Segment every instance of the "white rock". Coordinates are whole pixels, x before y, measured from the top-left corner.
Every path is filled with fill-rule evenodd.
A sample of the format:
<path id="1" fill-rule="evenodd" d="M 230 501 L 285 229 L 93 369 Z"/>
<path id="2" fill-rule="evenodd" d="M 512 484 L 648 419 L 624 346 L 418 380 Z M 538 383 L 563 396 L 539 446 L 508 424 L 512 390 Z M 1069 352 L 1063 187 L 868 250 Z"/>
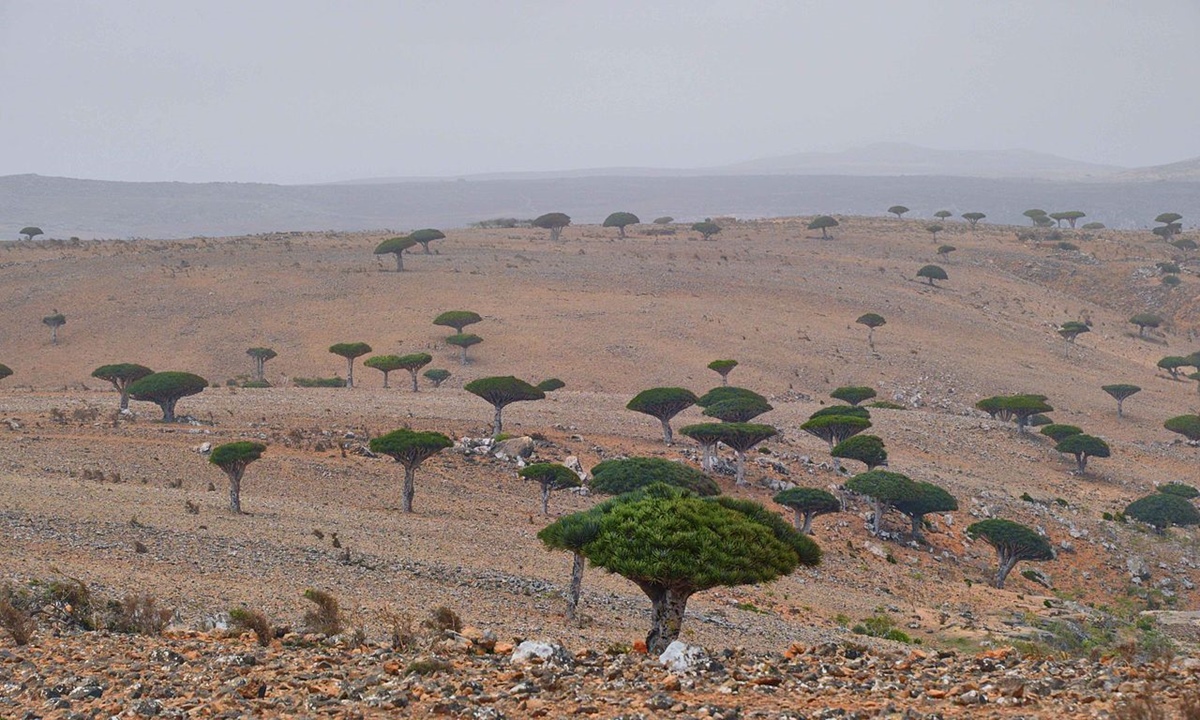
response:
<path id="1" fill-rule="evenodd" d="M 212 448 L 212 444 L 209 442 L 204 442 L 197 447 L 196 451 L 201 454 L 207 454 L 211 452 Z"/>
<path id="2" fill-rule="evenodd" d="M 684 672 L 698 668 L 709 663 L 711 659 L 702 647 L 690 645 L 675 639 L 659 657 L 659 662 L 672 672 Z"/>
<path id="3" fill-rule="evenodd" d="M 513 652 L 510 662 L 514 664 L 521 664 L 535 662 L 567 668 L 574 666 L 574 658 L 562 645 L 554 641 L 545 640 L 537 641 L 527 641 L 521 643 Z"/>

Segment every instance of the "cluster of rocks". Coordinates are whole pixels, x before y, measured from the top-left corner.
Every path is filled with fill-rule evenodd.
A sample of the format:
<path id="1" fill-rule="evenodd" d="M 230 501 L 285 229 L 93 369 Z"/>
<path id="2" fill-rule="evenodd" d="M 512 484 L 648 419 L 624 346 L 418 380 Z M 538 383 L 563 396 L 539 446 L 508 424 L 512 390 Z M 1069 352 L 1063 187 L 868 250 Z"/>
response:
<path id="1" fill-rule="evenodd" d="M 0 646 L 0 716 L 17 718 L 200 717 L 381 717 L 396 713 L 471 718 L 546 717 L 812 718 L 902 716 L 907 718 L 966 717 L 987 711 L 990 716 L 1098 717 L 1112 711 L 1115 704 L 1146 696 L 1169 706 L 1168 697 L 1199 702 L 1200 659 L 1141 665 L 1133 662 L 1023 658 L 1009 647 L 970 656 L 947 650 L 878 650 L 846 641 L 792 646 L 784 653 L 749 653 L 732 648 L 715 655 L 678 641 L 657 657 L 625 647 L 573 652 L 553 640 L 501 641 L 491 630 L 469 627 L 444 631 L 415 651 L 291 636 L 262 648 L 251 637 L 189 632 L 159 638 L 93 633 L 41 638 L 26 647 Z"/>

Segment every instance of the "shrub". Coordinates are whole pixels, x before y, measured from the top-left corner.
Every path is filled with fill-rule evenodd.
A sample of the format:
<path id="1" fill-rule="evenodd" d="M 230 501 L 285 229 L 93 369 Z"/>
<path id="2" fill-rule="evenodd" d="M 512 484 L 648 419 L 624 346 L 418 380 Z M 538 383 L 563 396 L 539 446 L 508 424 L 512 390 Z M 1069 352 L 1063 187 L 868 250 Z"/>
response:
<path id="1" fill-rule="evenodd" d="M 886 401 L 876 401 L 869 404 L 868 407 L 883 409 L 898 410 L 908 410 L 906 406 L 893 402 L 884 400 Z"/>
<path id="2" fill-rule="evenodd" d="M 427 629 L 434 633 L 439 634 L 448 630 L 456 632 L 460 631 L 462 627 L 462 623 L 460 617 L 451 609 L 445 606 L 438 606 L 431 611 L 430 616 L 421 624 Z"/>
<path id="3" fill-rule="evenodd" d="M 305 378 L 301 377 L 293 378 L 293 383 L 296 387 L 307 388 L 344 388 L 346 385 L 346 381 L 338 376 L 334 376 L 329 378 Z"/>
<path id="4" fill-rule="evenodd" d="M 588 485 L 590 491 L 604 495 L 622 495 L 656 483 L 662 483 L 686 489 L 701 496 L 712 496 L 720 493 L 720 487 L 708 476 L 685 464 L 661 458 L 634 457 L 630 458 L 605 460 L 592 467 L 592 479 Z"/>
<path id="5" fill-rule="evenodd" d="M 229 614 L 231 626 L 241 632 L 249 630 L 253 632 L 259 645 L 264 646 L 269 646 L 274 634 L 269 622 L 265 615 L 259 611 L 241 607 L 230 609 Z"/>
<path id="6" fill-rule="evenodd" d="M 16 645 L 21 646 L 27 645 L 37 627 L 36 621 L 28 609 L 29 599 L 26 594 L 20 593 L 10 585 L 0 586 L 0 625 L 10 636 Z"/>
<path id="7" fill-rule="evenodd" d="M 1187 500 L 1177 495 L 1166 493 L 1157 493 L 1136 500 L 1128 505 L 1124 511 L 1126 516 L 1150 525 L 1161 535 L 1171 525 L 1183 526 L 1200 525 L 1200 512 Z"/>
<path id="8" fill-rule="evenodd" d="M 451 669 L 453 666 L 449 663 L 440 659 L 431 657 L 414 660 L 407 665 L 405 670 L 406 674 L 412 674 L 424 676 Z"/>
<path id="9" fill-rule="evenodd" d="M 381 612 L 380 617 L 388 629 L 392 648 L 395 652 L 405 652 L 415 648 L 417 637 L 413 627 L 413 617 L 409 614 L 388 609 Z"/>
<path id="10" fill-rule="evenodd" d="M 1072 435 L 1082 434 L 1083 430 L 1076 426 L 1065 424 L 1058 424 L 1052 423 L 1042 427 L 1040 433 L 1052 439 L 1057 443 Z"/>
<path id="11" fill-rule="evenodd" d="M 1170 274 L 1162 276 L 1161 280 L 1162 284 L 1169 287 L 1174 287 L 1180 285 L 1182 281 L 1178 275 Z"/>
<path id="12" fill-rule="evenodd" d="M 110 601 L 107 606 L 105 615 L 104 626 L 112 632 L 156 636 L 161 635 L 175 613 L 173 609 L 159 607 L 155 597 L 147 594 L 133 594 L 120 601 Z"/>
<path id="13" fill-rule="evenodd" d="M 1200 495 L 1200 490 L 1188 484 L 1177 482 L 1170 482 L 1157 487 L 1158 492 L 1177 496 L 1186 499 L 1193 499 Z"/>
<path id="14" fill-rule="evenodd" d="M 338 602 L 330 593 L 312 588 L 308 588 L 302 596 L 316 606 L 305 612 L 304 619 L 305 626 L 309 631 L 329 636 L 338 635 L 343 631 L 344 623 Z"/>
<path id="15" fill-rule="evenodd" d="M 440 386 L 445 380 L 451 377 L 451 373 L 447 370 L 439 368 L 432 368 L 425 371 L 422 375 L 432 383 L 435 388 Z"/>

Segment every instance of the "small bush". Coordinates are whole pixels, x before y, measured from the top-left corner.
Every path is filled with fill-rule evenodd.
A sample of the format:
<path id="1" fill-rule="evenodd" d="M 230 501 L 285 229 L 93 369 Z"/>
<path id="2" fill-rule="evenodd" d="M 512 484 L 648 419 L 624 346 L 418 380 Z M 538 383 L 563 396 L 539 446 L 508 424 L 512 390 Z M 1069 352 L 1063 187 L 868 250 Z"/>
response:
<path id="1" fill-rule="evenodd" d="M 437 658 L 423 658 L 412 661 L 406 668 L 406 674 L 429 675 L 442 671 L 450 669 L 451 665 L 445 661 Z"/>
<path id="2" fill-rule="evenodd" d="M 11 586 L 6 585 L 0 588 L 0 625 L 10 636 L 16 645 L 21 646 L 27 645 L 37 627 L 36 622 L 28 608 L 30 598 L 27 593 L 19 592 Z"/>
<path id="3" fill-rule="evenodd" d="M 296 387 L 309 388 L 341 388 L 345 387 L 345 380 L 339 377 L 334 376 L 329 378 L 293 378 L 293 382 Z"/>
<path id="4" fill-rule="evenodd" d="M 1169 287 L 1174 287 L 1179 285 L 1182 281 L 1178 275 L 1170 274 L 1162 276 L 1161 283 Z"/>
<path id="5" fill-rule="evenodd" d="M 907 410 L 907 406 L 884 400 L 870 403 L 868 406 L 873 408 L 897 410 Z"/>
<path id="6" fill-rule="evenodd" d="M 119 633 L 155 636 L 161 635 L 175 613 L 173 609 L 159 607 L 156 597 L 148 594 L 133 594 L 120 601 L 110 601 L 106 608 L 104 625 L 110 631 Z"/>
<path id="7" fill-rule="evenodd" d="M 66 577 L 62 579 L 55 579 L 45 582 L 35 581 L 32 585 L 38 604 L 42 606 L 50 606 L 67 624 L 83 630 L 96 630 L 95 611 L 89 589 L 83 582 L 75 578 Z"/>
<path id="8" fill-rule="evenodd" d="M 313 603 L 315 607 L 304 614 L 304 625 L 312 632 L 332 636 L 340 634 L 343 628 L 343 620 L 337 600 L 329 593 L 311 588 L 305 591 L 303 597 Z"/>
<path id="9" fill-rule="evenodd" d="M 388 627 L 392 649 L 397 652 L 406 652 L 414 648 L 417 642 L 417 635 L 414 629 L 412 616 L 407 613 L 393 611 L 389 609 L 381 612 L 380 617 L 384 624 Z"/>
<path id="10" fill-rule="evenodd" d="M 266 616 L 259 611 L 242 607 L 231 609 L 229 613 L 231 626 L 240 632 L 248 630 L 253 631 L 259 645 L 264 647 L 269 645 L 274 636 L 273 631 Z"/>
<path id="11" fill-rule="evenodd" d="M 431 611 L 430 617 L 422 623 L 422 626 L 435 633 L 439 634 L 447 630 L 458 632 L 462 626 L 461 619 L 454 611 L 447 607 L 443 606 L 439 606 Z"/>

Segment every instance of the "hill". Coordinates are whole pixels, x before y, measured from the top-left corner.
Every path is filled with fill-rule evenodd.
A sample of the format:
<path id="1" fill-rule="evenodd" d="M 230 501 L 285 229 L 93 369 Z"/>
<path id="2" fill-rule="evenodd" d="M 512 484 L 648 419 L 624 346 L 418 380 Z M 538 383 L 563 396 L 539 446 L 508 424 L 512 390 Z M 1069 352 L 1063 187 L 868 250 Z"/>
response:
<path id="1" fill-rule="evenodd" d="M 1160 484 L 1194 477 L 1195 449 L 1162 428 L 1162 421 L 1200 406 L 1191 382 L 1172 379 L 1154 366 L 1164 354 L 1190 354 L 1199 317 L 1195 259 L 1145 233 L 1064 231 L 1060 241 L 1012 227 L 950 225 L 935 241 L 921 222 L 845 216 L 828 242 L 805 230 L 808 218 L 724 223 L 714 242 L 675 226 L 670 236 L 571 225 L 557 244 L 533 229 L 451 231 L 431 255 L 409 254 L 402 274 L 371 252 L 383 233 L 302 233 L 175 241 L 19 242 L 0 247 L 0 360 L 16 371 L 0 385 L 0 533 L 0 568 L 8 581 L 77 576 L 101 599 L 145 593 L 176 612 L 178 644 L 203 665 L 194 632 L 222 610 L 245 604 L 292 628 L 300 626 L 310 586 L 333 591 L 377 648 L 298 657 L 277 642 L 243 679 L 270 678 L 271 697 L 288 694 L 276 672 L 293 661 L 349 668 L 368 651 L 381 664 L 394 658 L 379 647 L 396 612 L 422 618 L 442 604 L 506 642 L 551 635 L 574 651 L 623 654 L 646 630 L 649 603 L 622 577 L 588 570 L 581 627 L 564 621 L 560 595 L 572 564 L 567 554 L 546 552 L 534 535 L 544 524 L 534 486 L 516 477 L 514 464 L 482 454 L 447 451 L 421 466 L 413 516 L 398 512 L 399 467 L 360 452 L 365 440 L 401 426 L 472 438 L 490 433 L 491 408 L 461 388 L 470 379 L 492 375 L 563 379 L 566 388 L 505 410 L 506 432 L 531 436 L 538 460 L 579 459 L 585 469 L 606 458 L 637 454 L 697 463 L 698 449 L 686 442 L 663 447 L 657 421 L 623 409 L 634 392 L 676 384 L 701 392 L 720 382 L 706 364 L 719 357 L 740 360 L 729 381 L 765 394 L 775 409 L 760 418 L 782 431 L 751 458 L 748 489 L 719 474 L 722 491 L 766 503 L 785 482 L 836 490 L 843 481 L 822 442 L 798 429 L 838 385 L 868 385 L 904 409 L 872 409 L 872 431 L 887 443 L 890 469 L 947 488 L 961 509 L 928 518 L 927 543 L 909 541 L 907 519 L 889 512 L 883 538 L 868 534 L 869 502 L 847 494 L 847 510 L 813 522 L 825 562 L 772 583 L 702 592 L 689 604 L 684 639 L 716 649 L 739 646 L 763 675 L 793 642 L 812 649 L 813 688 L 823 684 L 819 648 L 830 644 L 840 669 L 861 644 L 895 664 L 912 650 L 847 629 L 879 616 L 927 645 L 925 658 L 1016 643 L 1031 653 L 1112 653 L 1109 667 L 1165 658 L 1169 633 L 1181 655 L 1194 652 L 1195 630 L 1156 612 L 1197 610 L 1196 528 L 1157 535 L 1136 524 L 1104 520 Z M 150 404 L 134 402 L 135 420 L 115 415 L 117 395 L 89 372 L 118 360 L 199 373 L 217 385 L 179 403 L 192 422 L 163 426 Z M 1045 393 L 1056 421 L 1078 425 L 1110 442 L 1113 457 L 1093 460 L 1083 476 L 1045 440 L 974 410 L 979 398 L 1008 393 Z M 412 390 L 359 365 L 356 389 L 295 389 L 290 379 L 340 374 L 345 363 L 326 348 L 347 341 L 368 341 L 377 353 L 428 352 L 454 375 L 441 387 Z M 985 516 L 1010 518 L 1042 530 L 1059 554 L 1054 562 L 1021 564 L 1003 591 L 987 587 L 997 557 L 963 530 Z M 242 517 L 227 511 L 224 477 L 196 449 L 235 439 L 266 441 L 269 450 L 245 475 Z M 447 309 L 474 309 L 484 320 L 470 328 L 484 339 L 464 366 L 431 319 Z M 1110 707 L 1122 682 L 1159 682 L 1122 674 L 1109 692 L 1029 701 L 1063 716 Z M 252 371 L 246 348 L 266 345 L 280 354 L 266 365 L 272 389 L 250 390 L 226 384 Z M 976 666 L 956 664 L 946 688 L 986 694 Z M 1121 417 L 1100 386 L 1116 381 L 1142 386 Z M 44 657 L 89 656 L 87 635 L 65 634 Z M 1140 339 L 1127 318 L 1145 310 L 1163 315 L 1164 327 Z M 1089 320 L 1092 328 L 1069 349 L 1055 329 L 1066 320 Z M 886 316 L 872 351 L 856 318 L 866 311 Z M 583 510 L 595 499 L 556 492 L 552 512 Z M 934 288 L 914 277 L 930 261 L 944 266 L 950 278 Z M 1156 262 L 1182 261 L 1181 286 L 1163 286 Z M 55 346 L 40 320 L 54 308 L 67 316 Z M 679 691 L 688 707 L 699 704 L 708 681 Z M 615 697 L 647 699 L 652 689 L 613 686 Z M 408 701 L 424 707 L 440 684 L 418 694 L 407 680 Z M 692 407 L 675 419 L 676 426 L 706 419 Z M 1162 677 L 1185 678 L 1195 670 L 1178 664 Z M 324 674 L 296 692 L 315 697 Z M 933 708 L 959 707 L 940 690 Z M 942 242 L 957 247 L 945 260 L 934 253 Z M 781 697 L 763 698 L 752 707 L 780 707 Z M 137 640 L 129 652 L 155 652 Z"/>
<path id="2" fill-rule="evenodd" d="M 1145 228 L 1157 214 L 1168 211 L 1183 213 L 1186 222 L 1200 216 L 1200 195 L 1192 182 L 1069 182 L 935 176 L 857 177 L 846 175 L 770 175 L 679 177 L 584 177 L 563 179 L 451 180 L 364 184 L 290 186 L 229 183 L 127 183 L 21 175 L 0 177 L 0 238 L 15 239 L 20 229 L 33 223 L 53 238 L 174 238 L 235 235 L 276 231 L 370 230 L 465 226 L 483 219 L 499 217 L 531 218 L 548 211 L 566 212 L 578 223 L 599 223 L 616 208 L 633 212 L 646 219 L 668 214 L 688 222 L 722 214 L 746 219 L 807 214 L 881 215 L 898 202 L 913 209 L 913 216 L 929 217 L 937 210 L 986 213 L 990 222 L 1021 224 L 1025 209 L 1083 210 L 1091 219 L 1115 228 Z"/>

